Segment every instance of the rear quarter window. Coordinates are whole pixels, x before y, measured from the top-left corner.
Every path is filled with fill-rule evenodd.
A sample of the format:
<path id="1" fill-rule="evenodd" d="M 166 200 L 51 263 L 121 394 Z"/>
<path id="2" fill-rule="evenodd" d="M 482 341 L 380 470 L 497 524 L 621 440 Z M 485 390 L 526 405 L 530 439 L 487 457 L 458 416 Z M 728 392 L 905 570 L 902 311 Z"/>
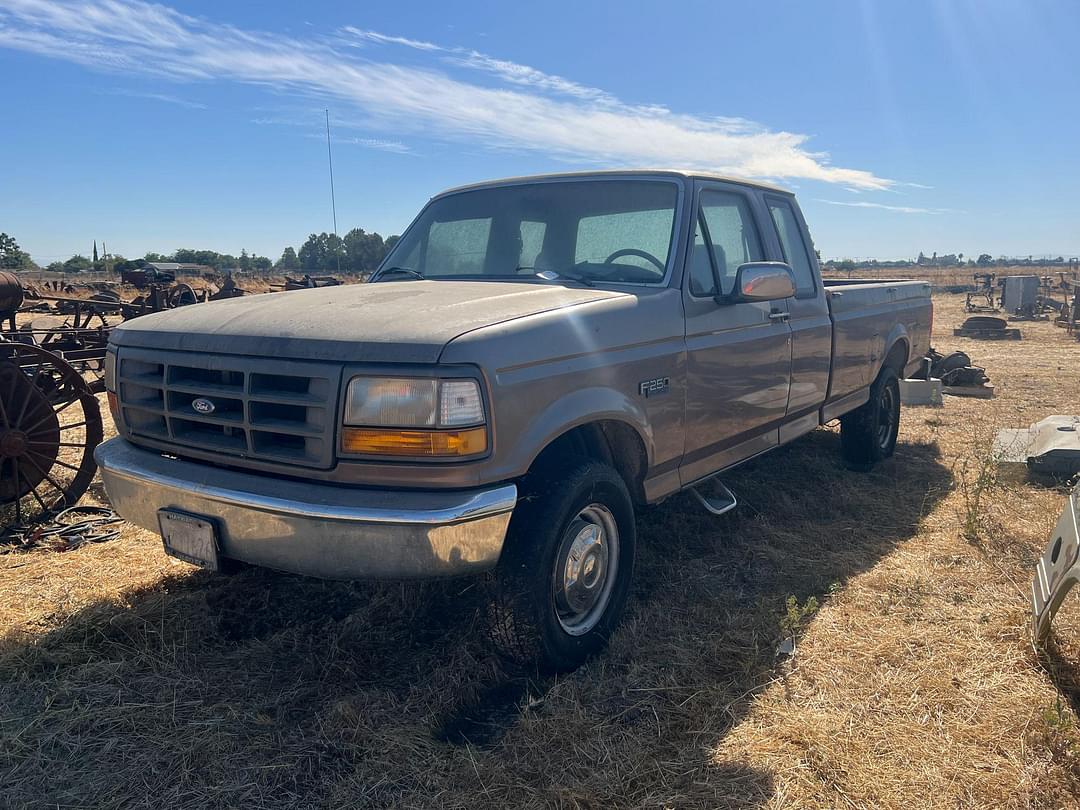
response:
<path id="1" fill-rule="evenodd" d="M 805 242 L 803 232 L 791 202 L 785 199 L 767 197 L 766 201 L 775 227 L 777 231 L 785 259 L 792 269 L 795 277 L 797 296 L 814 295 L 816 288 L 813 265 L 808 246 Z"/>

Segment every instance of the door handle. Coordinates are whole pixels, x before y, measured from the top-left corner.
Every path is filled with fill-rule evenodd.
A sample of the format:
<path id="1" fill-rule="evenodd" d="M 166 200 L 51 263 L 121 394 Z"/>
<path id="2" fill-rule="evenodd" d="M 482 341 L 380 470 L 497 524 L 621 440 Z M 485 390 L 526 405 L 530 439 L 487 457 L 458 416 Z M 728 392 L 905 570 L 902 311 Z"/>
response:
<path id="1" fill-rule="evenodd" d="M 790 320 L 790 313 L 785 311 L 774 310 L 769 313 L 769 319 L 778 322 L 784 322 Z"/>

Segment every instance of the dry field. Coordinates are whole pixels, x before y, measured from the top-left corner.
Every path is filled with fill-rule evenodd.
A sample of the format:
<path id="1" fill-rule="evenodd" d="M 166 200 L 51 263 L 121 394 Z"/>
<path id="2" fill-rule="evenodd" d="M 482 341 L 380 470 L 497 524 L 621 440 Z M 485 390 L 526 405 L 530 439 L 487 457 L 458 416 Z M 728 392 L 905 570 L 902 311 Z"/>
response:
<path id="1" fill-rule="evenodd" d="M 1063 505 L 1062 489 L 996 479 L 987 455 L 994 431 L 1080 410 L 1080 345 L 1049 323 L 1024 323 L 1022 342 L 979 342 L 951 338 L 964 296 L 937 297 L 938 349 L 962 348 L 989 371 L 999 395 L 991 401 L 949 398 L 944 409 L 905 409 L 896 457 L 865 475 L 841 465 L 836 430 L 822 429 L 725 477 L 743 503 L 732 515 L 714 519 L 682 495 L 641 515 L 639 576 L 625 622 L 604 655 L 561 679 L 530 683 L 502 670 L 482 641 L 482 583 L 334 584 L 260 571 L 220 579 L 164 557 L 157 536 L 129 527 L 117 541 L 60 553 L 45 550 L 0 554 L 0 807 L 432 807 L 1055 808 L 1080 805 L 1080 640 L 1080 595 L 1073 595 L 1055 625 L 1058 644 L 1041 659 L 1027 641 L 1028 589 L 1033 565 Z M 793 633 L 794 656 L 777 655 L 777 646 Z M 99 484 L 86 499 L 101 502 Z"/>

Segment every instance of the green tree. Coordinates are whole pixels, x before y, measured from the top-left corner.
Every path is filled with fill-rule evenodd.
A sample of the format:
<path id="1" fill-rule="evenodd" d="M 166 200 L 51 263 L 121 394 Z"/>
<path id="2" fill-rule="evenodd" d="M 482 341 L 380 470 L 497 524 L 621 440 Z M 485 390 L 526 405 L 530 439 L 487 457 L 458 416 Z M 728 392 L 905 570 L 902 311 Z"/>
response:
<path id="1" fill-rule="evenodd" d="M 29 255 L 22 250 L 14 238 L 6 233 L 0 233 L 0 268 L 12 270 L 32 269 L 34 265 Z"/>
<path id="2" fill-rule="evenodd" d="M 255 255 L 251 259 L 251 264 L 254 270 L 265 272 L 272 268 L 272 262 L 268 257 Z"/>
<path id="3" fill-rule="evenodd" d="M 347 233 L 343 240 L 346 256 L 345 266 L 349 272 L 359 274 L 373 271 L 383 259 L 386 254 L 387 249 L 382 237 L 377 233 L 366 233 L 362 228 L 354 228 Z"/>
<path id="4" fill-rule="evenodd" d="M 116 257 L 116 260 L 112 266 L 113 271 L 117 273 L 122 273 L 131 270 L 137 269 L 143 266 L 146 260 L 141 259 L 127 260 L 122 257 Z"/>
<path id="5" fill-rule="evenodd" d="M 348 259 L 343 240 L 335 234 L 322 234 L 325 239 L 326 251 L 323 266 L 320 272 L 327 274 L 348 271 Z"/>
<path id="6" fill-rule="evenodd" d="M 85 272 L 91 270 L 93 266 L 91 260 L 84 256 L 76 254 L 63 263 L 63 270 L 70 273 Z"/>
<path id="7" fill-rule="evenodd" d="M 348 255 L 342 239 L 335 235 L 324 232 L 320 234 L 311 234 L 301 247 L 298 256 L 301 268 L 306 274 L 329 274 L 348 271 Z"/>
<path id="8" fill-rule="evenodd" d="M 310 274 L 319 272 L 324 260 L 326 247 L 325 242 L 326 233 L 319 235 L 312 233 L 302 245 L 298 254 L 300 269 Z"/>
<path id="9" fill-rule="evenodd" d="M 247 254 L 246 249 L 242 249 L 239 259 L 239 267 L 241 271 L 247 272 L 251 270 L 252 266 L 252 262 L 251 257 Z"/>
<path id="10" fill-rule="evenodd" d="M 287 246 L 284 250 L 277 264 L 278 268 L 284 271 L 295 271 L 300 269 L 300 261 L 295 251 L 291 246 Z"/>

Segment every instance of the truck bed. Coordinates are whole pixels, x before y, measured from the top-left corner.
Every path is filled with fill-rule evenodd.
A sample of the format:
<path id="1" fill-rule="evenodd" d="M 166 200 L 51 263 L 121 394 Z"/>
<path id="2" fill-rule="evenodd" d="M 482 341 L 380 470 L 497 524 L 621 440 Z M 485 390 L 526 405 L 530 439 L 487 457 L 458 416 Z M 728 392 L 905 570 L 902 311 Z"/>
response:
<path id="1" fill-rule="evenodd" d="M 904 336 L 909 350 L 903 364 L 909 368 L 929 351 L 932 316 L 930 284 L 924 281 L 896 280 L 822 279 L 833 324 L 833 363 L 827 402 L 834 403 L 862 392 L 876 377 L 885 359 L 886 347 L 893 345 L 897 337 Z"/>

